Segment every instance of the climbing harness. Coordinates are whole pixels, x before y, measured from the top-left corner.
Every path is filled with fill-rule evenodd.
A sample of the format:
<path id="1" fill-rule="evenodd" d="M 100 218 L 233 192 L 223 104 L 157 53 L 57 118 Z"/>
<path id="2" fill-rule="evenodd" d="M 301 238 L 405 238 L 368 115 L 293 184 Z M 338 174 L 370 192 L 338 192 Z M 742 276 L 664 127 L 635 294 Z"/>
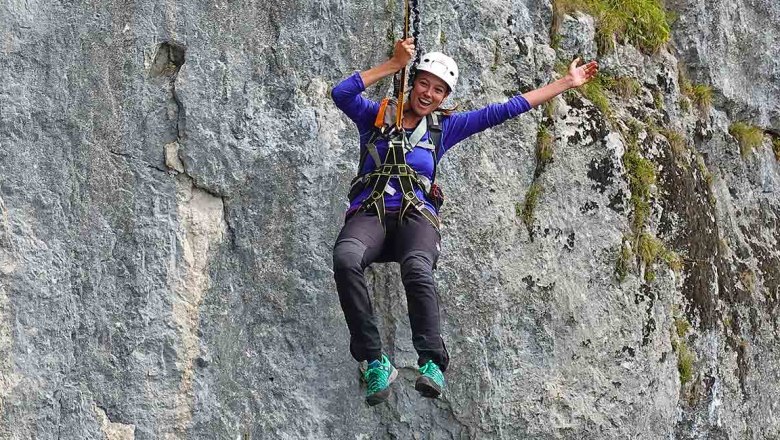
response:
<path id="1" fill-rule="evenodd" d="M 422 119 L 414 131 L 408 137 L 403 127 L 402 121 L 408 69 L 404 66 L 400 73 L 400 79 L 396 83 L 395 97 L 382 99 L 374 125 L 375 129 L 370 140 L 366 143 L 366 150 L 360 159 L 357 177 L 352 181 L 349 197 L 351 201 L 367 188 L 371 188 L 369 195 L 361 204 L 357 211 L 375 209 L 381 224 L 385 225 L 385 193 L 394 194 L 396 190 L 389 184 L 391 179 L 397 178 L 402 192 L 402 205 L 399 218 L 403 218 L 412 206 L 438 229 L 440 225 L 438 217 L 427 209 L 424 201 L 417 196 L 415 188 L 422 189 L 437 211 L 443 203 L 443 196 L 439 187 L 435 184 L 436 166 L 440 155 L 441 133 L 441 114 L 435 111 Z M 416 147 L 422 147 L 432 152 L 434 165 L 431 179 L 419 174 L 406 163 L 405 155 Z M 405 0 L 404 39 L 408 38 L 410 19 L 410 0 Z M 414 36 L 416 41 L 419 30 L 419 12 L 416 0 L 411 0 L 413 4 L 411 10 L 414 14 Z M 375 144 L 380 138 L 387 140 L 388 148 L 383 161 Z M 371 156 L 375 167 L 373 171 L 361 175 L 367 155 Z M 420 54 L 419 45 L 413 67 L 419 63 Z M 427 131 L 430 135 L 428 141 L 420 142 Z"/>
<path id="2" fill-rule="evenodd" d="M 396 105 L 393 99 L 384 102 L 377 117 L 377 122 L 381 120 L 382 128 L 377 127 L 366 145 L 358 167 L 358 173 L 363 169 L 367 156 L 371 156 L 375 167 L 373 171 L 354 177 L 348 198 L 353 201 L 367 186 L 372 190 L 357 211 L 375 209 L 380 222 L 384 225 L 385 210 L 384 193 L 395 194 L 395 189 L 388 184 L 392 178 L 397 178 L 403 195 L 400 219 L 405 215 L 410 207 L 414 207 L 438 229 L 439 225 L 438 217 L 427 209 L 424 202 L 415 194 L 415 188 L 420 188 L 438 212 L 444 200 L 441 189 L 435 182 L 438 158 L 441 154 L 441 114 L 437 112 L 432 113 L 422 119 L 416 128 L 408 137 L 404 131 L 394 131 L 393 136 L 389 138 L 383 134 L 383 129 L 387 130 L 388 124 L 386 120 L 393 117 Z M 431 179 L 419 174 L 406 163 L 405 156 L 416 146 L 431 151 L 434 165 Z M 375 143 L 380 139 L 387 139 L 388 149 L 382 161 Z M 429 136 L 427 141 L 419 142 L 427 131 Z"/>

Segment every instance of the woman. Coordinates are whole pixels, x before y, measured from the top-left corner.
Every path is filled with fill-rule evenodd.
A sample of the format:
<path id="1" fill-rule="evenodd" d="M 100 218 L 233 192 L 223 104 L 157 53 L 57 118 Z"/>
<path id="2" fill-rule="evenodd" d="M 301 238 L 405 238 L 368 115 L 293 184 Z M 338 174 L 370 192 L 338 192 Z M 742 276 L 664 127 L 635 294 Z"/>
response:
<path id="1" fill-rule="evenodd" d="M 414 387 L 425 397 L 438 397 L 444 387 L 444 374 L 450 360 L 440 333 L 439 299 L 432 274 L 439 255 L 438 205 L 424 183 L 433 181 L 436 164 L 447 150 L 467 137 L 528 111 L 567 90 L 585 84 L 598 72 L 595 60 L 578 67 L 579 58 L 570 65 L 568 75 L 546 86 L 512 98 L 504 104 L 493 104 L 476 111 L 449 114 L 445 112 L 441 116 L 439 148 L 430 148 L 434 138 L 424 124 L 451 92 L 458 80 L 458 67 L 447 55 L 436 52 L 424 55 L 414 75 L 414 81 L 403 116 L 403 128 L 413 144 L 400 158 L 388 152 L 397 148 L 378 135 L 375 123 L 381 105 L 360 96 L 367 87 L 405 67 L 415 52 L 412 38 L 396 42 L 392 58 L 375 67 L 352 75 L 333 88 L 332 96 L 338 108 L 357 124 L 360 135 L 362 166 L 357 179 L 359 191 L 351 191 L 352 196 L 344 225 L 334 247 L 334 274 L 340 301 L 351 336 L 350 349 L 352 355 L 358 362 L 367 361 L 367 367 L 363 374 L 367 384 L 367 403 L 374 405 L 387 399 L 397 372 L 381 348 L 381 342 L 364 277 L 364 269 L 375 261 L 395 261 L 400 263 L 402 280 L 405 288 L 414 346 L 418 354 L 419 376 Z M 395 168 L 397 174 L 383 180 L 377 178 L 379 165 L 387 165 L 388 161 L 415 170 L 406 173 Z M 409 192 L 409 182 L 413 182 L 414 190 Z"/>

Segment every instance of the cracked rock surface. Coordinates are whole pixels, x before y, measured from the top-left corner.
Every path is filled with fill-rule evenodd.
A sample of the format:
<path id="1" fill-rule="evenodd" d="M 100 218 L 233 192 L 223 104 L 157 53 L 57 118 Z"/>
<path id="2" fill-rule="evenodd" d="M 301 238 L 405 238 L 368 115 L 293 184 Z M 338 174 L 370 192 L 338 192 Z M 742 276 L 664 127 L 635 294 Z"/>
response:
<path id="1" fill-rule="evenodd" d="M 481 439 L 677 438 L 682 439 L 763 439 L 780 437 L 780 320 L 780 175 L 779 74 L 780 9 L 774 0 L 675 1 L 667 5 L 678 14 L 669 46 L 650 56 L 626 44 L 599 58 L 603 76 L 632 78 L 638 86 L 629 93 L 608 90 L 609 114 L 578 92 L 565 93 L 548 109 L 535 110 L 465 141 L 449 152 L 438 171 L 448 199 L 443 209 L 442 252 L 435 278 L 441 295 L 444 338 L 452 358 L 443 399 L 426 401 L 413 390 L 416 361 L 397 264 L 377 265 L 366 271 L 386 351 L 400 370 L 389 402 L 370 409 L 365 403 L 332 276 L 331 248 L 343 221 L 347 188 L 357 165 L 357 131 L 330 101 L 329 90 L 340 78 L 383 61 L 402 18 L 401 2 L 335 1 L 12 1 L 0 6 L 0 321 L 0 439 L 348 438 Z M 454 1 L 422 4 L 422 46 L 451 54 L 459 63 L 462 79 L 451 100 L 469 111 L 556 79 L 555 65 L 578 53 L 596 57 L 594 18 L 581 14 L 563 17 L 556 51 L 550 41 L 551 3 L 525 0 L 478 2 Z M 648 212 L 642 229 L 670 252 L 649 262 L 633 238 L 637 201 L 629 150 L 652 165 L 656 178 L 646 193 Z M 708 108 L 683 107 L 679 70 L 714 91 Z M 761 143 L 744 155 L 728 128 L 737 120 L 755 125 L 764 132 Z M 541 125 L 551 133 L 552 160 L 540 167 L 535 156 Z M 530 223 L 520 215 L 530 186 L 542 188 Z M 365 93 L 376 100 L 392 87 L 387 80 Z"/>

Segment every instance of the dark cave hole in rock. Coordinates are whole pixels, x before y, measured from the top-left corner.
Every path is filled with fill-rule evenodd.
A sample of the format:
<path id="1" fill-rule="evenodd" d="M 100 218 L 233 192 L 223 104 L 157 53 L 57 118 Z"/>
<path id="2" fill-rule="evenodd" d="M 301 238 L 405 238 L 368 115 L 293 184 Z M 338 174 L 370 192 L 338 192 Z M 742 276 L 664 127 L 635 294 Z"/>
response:
<path id="1" fill-rule="evenodd" d="M 179 44 L 172 42 L 164 42 L 159 45 L 150 70 L 150 77 L 159 77 L 163 76 L 170 77 L 174 77 L 179 71 L 181 67 L 185 62 L 185 58 L 186 48 Z"/>

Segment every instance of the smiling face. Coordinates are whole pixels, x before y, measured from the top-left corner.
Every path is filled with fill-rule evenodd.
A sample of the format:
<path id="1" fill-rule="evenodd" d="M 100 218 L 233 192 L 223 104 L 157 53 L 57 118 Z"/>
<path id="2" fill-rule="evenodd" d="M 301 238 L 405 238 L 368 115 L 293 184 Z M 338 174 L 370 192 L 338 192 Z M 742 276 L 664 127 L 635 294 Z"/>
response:
<path id="1" fill-rule="evenodd" d="M 449 88 L 445 82 L 436 76 L 426 71 L 417 71 L 412 90 L 410 94 L 409 107 L 413 112 L 420 116 L 426 116 L 438 108 L 449 93 Z"/>

